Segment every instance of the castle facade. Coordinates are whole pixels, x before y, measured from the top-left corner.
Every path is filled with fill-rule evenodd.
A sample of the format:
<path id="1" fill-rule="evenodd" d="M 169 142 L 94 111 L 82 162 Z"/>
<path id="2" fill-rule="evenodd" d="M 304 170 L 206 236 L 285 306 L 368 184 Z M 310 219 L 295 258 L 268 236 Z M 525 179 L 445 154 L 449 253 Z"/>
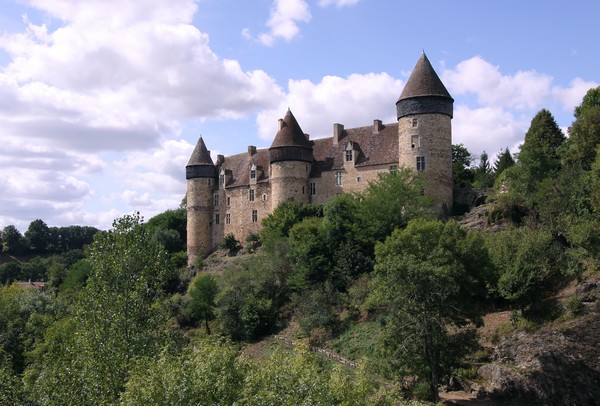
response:
<path id="1" fill-rule="evenodd" d="M 219 245 L 229 232 L 242 242 L 248 234 L 259 232 L 261 221 L 281 203 L 290 200 L 315 204 L 324 203 L 334 196 L 342 193 L 362 191 L 370 181 L 377 180 L 380 173 L 407 167 L 424 172 L 431 181 L 426 193 L 430 195 L 439 207 L 451 208 L 453 199 L 451 121 L 453 114 L 453 100 L 423 52 L 396 103 L 397 123 L 384 124 L 381 120 L 374 120 L 372 125 L 346 129 L 343 124 L 334 123 L 332 137 L 310 140 L 290 110 L 279 121 L 279 129 L 270 148 L 259 149 L 249 145 L 247 152 L 227 157 L 220 155 L 214 163 L 204 141 L 200 138 L 186 167 L 187 191 L 187 242 L 188 262 L 191 266 L 198 256 L 205 256 Z"/>

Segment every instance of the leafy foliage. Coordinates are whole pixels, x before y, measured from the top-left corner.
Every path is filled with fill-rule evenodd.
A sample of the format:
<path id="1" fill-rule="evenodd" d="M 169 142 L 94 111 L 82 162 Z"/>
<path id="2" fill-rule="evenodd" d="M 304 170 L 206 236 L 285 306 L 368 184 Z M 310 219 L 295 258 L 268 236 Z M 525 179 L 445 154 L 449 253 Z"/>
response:
<path id="1" fill-rule="evenodd" d="M 417 219 L 410 222 L 405 230 L 397 230 L 383 243 L 377 245 L 375 273 L 371 287 L 371 302 L 386 309 L 387 320 L 384 351 L 397 368 L 400 374 L 414 374 L 429 381 L 433 400 L 438 401 L 437 389 L 441 376 L 447 374 L 473 342 L 468 332 L 461 330 L 453 334 L 446 326 L 465 327 L 469 322 L 480 323 L 480 312 L 476 300 L 485 296 L 489 265 L 482 241 L 475 235 L 467 234 L 454 222 L 445 223 Z"/>

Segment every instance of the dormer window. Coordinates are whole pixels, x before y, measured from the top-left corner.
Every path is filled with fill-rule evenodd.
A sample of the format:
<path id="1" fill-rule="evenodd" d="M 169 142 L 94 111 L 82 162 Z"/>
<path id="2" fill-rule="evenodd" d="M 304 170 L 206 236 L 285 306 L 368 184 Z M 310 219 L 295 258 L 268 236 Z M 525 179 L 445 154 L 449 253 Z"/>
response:
<path id="1" fill-rule="evenodd" d="M 220 188 L 224 188 L 225 184 L 225 171 L 223 168 L 220 172 L 219 179 L 219 186 Z"/>
<path id="2" fill-rule="evenodd" d="M 352 149 L 349 149 L 345 151 L 345 161 L 348 162 L 352 162 L 353 160 L 353 153 Z"/>
<path id="3" fill-rule="evenodd" d="M 255 180 L 257 178 L 257 174 L 256 165 L 253 164 L 251 167 L 250 172 L 250 178 L 251 180 Z"/>

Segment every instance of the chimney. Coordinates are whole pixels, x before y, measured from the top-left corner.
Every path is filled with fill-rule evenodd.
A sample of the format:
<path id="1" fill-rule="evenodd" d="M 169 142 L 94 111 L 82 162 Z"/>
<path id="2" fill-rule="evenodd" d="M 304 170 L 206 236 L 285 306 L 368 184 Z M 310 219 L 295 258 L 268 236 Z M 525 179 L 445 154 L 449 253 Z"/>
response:
<path id="1" fill-rule="evenodd" d="M 256 155 L 256 147 L 251 145 L 249 146 L 248 147 L 248 157 L 252 157 L 255 153 Z"/>
<path id="2" fill-rule="evenodd" d="M 344 130 L 344 124 L 334 123 L 333 128 L 333 145 L 337 145 L 339 141 L 342 137 L 342 134 Z"/>
<path id="3" fill-rule="evenodd" d="M 306 137 L 307 141 L 310 141 L 310 135 L 308 133 L 304 133 L 305 137 Z"/>
<path id="4" fill-rule="evenodd" d="M 281 117 L 278 121 L 278 130 L 281 130 L 283 126 L 283 120 Z"/>
<path id="5" fill-rule="evenodd" d="M 218 156 L 217 154 L 217 159 L 216 166 L 221 166 L 223 164 L 224 160 L 224 155 L 219 154 Z"/>
<path id="6" fill-rule="evenodd" d="M 374 133 L 378 133 L 381 129 L 383 129 L 382 121 L 378 119 L 375 119 L 373 122 L 373 131 Z"/>

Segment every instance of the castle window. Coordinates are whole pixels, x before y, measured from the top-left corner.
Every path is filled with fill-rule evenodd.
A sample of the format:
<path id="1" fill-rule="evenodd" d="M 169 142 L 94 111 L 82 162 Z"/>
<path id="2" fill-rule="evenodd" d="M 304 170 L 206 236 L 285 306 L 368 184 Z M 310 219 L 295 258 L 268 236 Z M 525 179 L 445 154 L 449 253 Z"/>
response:
<path id="1" fill-rule="evenodd" d="M 302 193 L 304 196 L 305 192 L 305 186 L 302 186 Z"/>
<path id="2" fill-rule="evenodd" d="M 421 156 L 420 157 L 416 157 L 417 172 L 418 171 L 424 171 L 425 169 L 425 157 Z"/>
<path id="3" fill-rule="evenodd" d="M 253 223 L 257 223 L 258 221 L 258 213 L 256 209 L 252 210 L 252 221 Z"/>
<path id="4" fill-rule="evenodd" d="M 316 195 L 316 184 L 313 182 L 312 181 L 309 185 L 309 195 L 313 196 Z"/>
<path id="5" fill-rule="evenodd" d="M 256 165 L 253 164 L 250 169 L 250 179 L 256 179 L 257 176 Z"/>
<path id="6" fill-rule="evenodd" d="M 412 135 L 411 138 L 411 148 L 419 148 L 420 146 L 420 140 L 418 135 Z"/>
<path id="7" fill-rule="evenodd" d="M 397 173 L 398 165 L 390 165 L 389 170 L 391 174 L 395 174 Z"/>
<path id="8" fill-rule="evenodd" d="M 230 196 L 226 196 L 226 205 L 228 208 L 231 204 L 231 200 Z"/>
<path id="9" fill-rule="evenodd" d="M 214 221 L 216 225 L 220 224 L 220 216 L 219 214 L 215 214 L 215 221 Z"/>
<path id="10" fill-rule="evenodd" d="M 229 225 L 230 223 L 231 225 L 231 217 L 230 213 L 226 213 L 225 218 L 225 224 Z"/>
<path id="11" fill-rule="evenodd" d="M 225 185 L 225 175 L 223 174 L 222 173 L 219 177 L 219 183 L 220 187 L 224 187 Z"/>
<path id="12" fill-rule="evenodd" d="M 418 126 L 418 119 L 416 118 L 412 118 L 411 122 L 412 126 L 412 128 L 417 128 Z"/>
<path id="13" fill-rule="evenodd" d="M 336 171 L 336 175 L 335 173 L 336 179 L 336 185 L 338 186 L 342 186 L 342 171 Z"/>
<path id="14" fill-rule="evenodd" d="M 346 162 L 352 162 L 353 160 L 353 151 L 350 149 L 345 151 L 345 158 Z"/>
<path id="15" fill-rule="evenodd" d="M 362 179 L 361 176 L 357 176 L 356 180 L 357 184 L 359 181 L 360 183 Z"/>
<path id="16" fill-rule="evenodd" d="M 250 202 L 253 202 L 255 199 L 255 193 L 254 189 L 250 189 L 248 194 L 248 198 Z"/>
<path id="17" fill-rule="evenodd" d="M 218 205 L 219 207 L 219 196 L 218 194 L 214 194 L 213 197 L 213 206 L 217 207 Z"/>
<path id="18" fill-rule="evenodd" d="M 262 195 L 262 200 L 265 201 L 267 201 L 267 195 L 265 194 Z"/>

